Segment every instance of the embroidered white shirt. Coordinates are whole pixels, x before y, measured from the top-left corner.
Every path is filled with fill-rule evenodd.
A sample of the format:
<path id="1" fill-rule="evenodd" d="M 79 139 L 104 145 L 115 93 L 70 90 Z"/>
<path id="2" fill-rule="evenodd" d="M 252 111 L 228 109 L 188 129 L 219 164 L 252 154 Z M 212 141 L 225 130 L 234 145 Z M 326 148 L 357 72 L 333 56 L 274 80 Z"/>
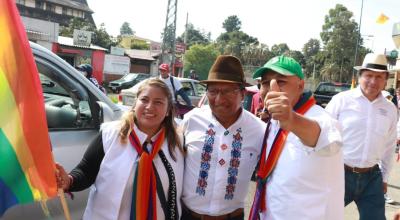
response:
<path id="1" fill-rule="evenodd" d="M 297 136 L 290 132 L 276 166 L 267 183 L 266 194 L 266 213 L 262 214 L 262 219 L 269 220 L 285 220 L 289 219 L 308 220 L 339 220 L 344 218 L 344 177 L 343 158 L 341 148 L 341 137 L 338 122 L 330 117 L 320 106 L 314 105 L 311 109 L 306 112 L 305 116 L 316 121 L 322 129 L 315 148 L 305 146 Z M 270 135 L 267 140 L 267 152 L 269 152 L 274 139 L 279 129 L 278 121 L 272 120 Z"/>
<path id="2" fill-rule="evenodd" d="M 397 111 L 395 105 L 380 95 L 375 100 L 371 102 L 362 94 L 360 87 L 351 90 L 335 95 L 325 109 L 335 118 L 339 121 L 342 127 L 344 163 L 350 166 L 364 168 L 373 166 L 379 164 L 381 169 L 384 182 L 387 182 L 394 158 L 394 150 L 396 143 L 396 133 Z"/>
<path id="3" fill-rule="evenodd" d="M 209 105 L 193 110 L 187 114 L 182 122 L 184 130 L 185 140 L 188 151 L 186 156 L 185 163 L 183 199 L 185 205 L 194 212 L 214 216 L 227 214 L 239 208 L 243 208 L 245 199 L 252 174 L 255 169 L 261 149 L 262 140 L 265 130 L 265 123 L 247 111 L 243 110 L 237 121 L 227 129 L 222 126 L 212 114 Z"/>

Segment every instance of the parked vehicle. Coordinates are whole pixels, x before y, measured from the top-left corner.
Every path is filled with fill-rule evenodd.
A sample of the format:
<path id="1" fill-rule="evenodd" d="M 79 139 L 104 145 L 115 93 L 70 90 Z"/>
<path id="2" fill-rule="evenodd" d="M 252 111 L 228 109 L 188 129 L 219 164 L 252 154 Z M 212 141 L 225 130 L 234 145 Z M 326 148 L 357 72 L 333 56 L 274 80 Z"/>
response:
<path id="1" fill-rule="evenodd" d="M 122 110 L 116 105 L 92 83 L 81 74 L 73 67 L 50 51 L 34 43 L 30 43 L 36 63 L 43 91 L 47 121 L 54 159 L 57 162 L 63 165 L 68 172 L 79 163 L 88 145 L 97 134 L 101 123 L 118 119 L 122 115 Z M 42 220 L 47 220 L 42 210 L 40 203 L 33 203 L 31 204 L 14 206 L 7 210 L 1 219 L 6 220 L 27 219 Z M 67 199 L 72 219 L 81 219 L 87 202 L 88 190 L 75 193 L 75 200 Z M 52 220 L 58 220 L 65 219 L 59 199 L 55 198 L 47 202 Z"/>
<path id="2" fill-rule="evenodd" d="M 319 83 L 319 84 L 314 92 L 314 96 L 316 100 L 316 103 L 321 106 L 324 107 L 328 104 L 332 97 L 338 93 L 344 91 L 349 90 L 351 86 L 351 84 L 344 83 L 324 82 Z"/>
<path id="3" fill-rule="evenodd" d="M 150 74 L 140 73 L 128 73 L 121 78 L 117 80 L 111 81 L 109 84 L 109 88 L 115 93 L 119 93 L 122 89 L 126 89 L 131 87 L 135 85 L 139 82 L 150 77 Z"/>
<path id="4" fill-rule="evenodd" d="M 198 81 L 196 80 L 185 78 L 177 78 L 179 77 L 175 78 L 178 79 L 181 83 L 184 90 L 186 92 L 192 103 L 192 105 L 197 106 L 201 98 L 206 91 L 206 86 Z M 121 89 L 120 97 L 121 95 L 122 104 L 125 105 L 131 106 L 133 105 L 136 98 L 136 94 L 138 89 L 140 85 L 140 83 L 128 89 L 122 90 Z M 178 96 L 178 100 L 180 103 L 184 103 L 180 96 Z"/>

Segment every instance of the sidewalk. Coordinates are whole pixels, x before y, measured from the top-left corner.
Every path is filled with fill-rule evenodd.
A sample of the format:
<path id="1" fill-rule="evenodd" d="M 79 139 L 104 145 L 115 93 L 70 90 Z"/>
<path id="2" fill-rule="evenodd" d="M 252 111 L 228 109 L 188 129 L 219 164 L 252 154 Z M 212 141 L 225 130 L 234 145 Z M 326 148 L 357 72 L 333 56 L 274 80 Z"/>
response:
<path id="1" fill-rule="evenodd" d="M 388 187 L 388 195 L 397 202 L 393 205 L 386 204 L 386 216 L 387 220 L 392 220 L 395 213 L 400 207 L 400 163 L 395 161 L 393 167 L 389 180 Z M 345 220 L 359 220 L 359 215 L 355 204 L 354 202 L 345 207 Z M 250 186 L 249 192 L 247 196 L 245 206 L 245 219 L 248 219 L 248 213 L 251 206 L 255 188 L 255 184 L 253 181 Z"/>

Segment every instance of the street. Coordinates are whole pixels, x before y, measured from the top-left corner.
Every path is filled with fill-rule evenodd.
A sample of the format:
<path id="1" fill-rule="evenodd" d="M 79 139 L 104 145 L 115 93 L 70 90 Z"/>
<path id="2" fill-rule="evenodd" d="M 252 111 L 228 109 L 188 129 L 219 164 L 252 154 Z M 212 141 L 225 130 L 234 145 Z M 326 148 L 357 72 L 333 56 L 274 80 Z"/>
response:
<path id="1" fill-rule="evenodd" d="M 388 187 L 388 194 L 392 199 L 396 201 L 396 203 L 392 205 L 386 204 L 386 216 L 387 220 L 392 220 L 395 213 L 400 207 L 400 172 L 399 174 L 400 167 L 400 163 L 395 161 L 393 167 L 389 180 Z M 345 207 L 345 220 L 359 220 L 359 215 L 355 204 L 354 202 Z M 255 183 L 251 182 L 250 189 L 248 195 L 246 199 L 245 210 L 245 219 L 248 219 L 248 213 L 250 209 L 254 193 L 255 187 Z"/>

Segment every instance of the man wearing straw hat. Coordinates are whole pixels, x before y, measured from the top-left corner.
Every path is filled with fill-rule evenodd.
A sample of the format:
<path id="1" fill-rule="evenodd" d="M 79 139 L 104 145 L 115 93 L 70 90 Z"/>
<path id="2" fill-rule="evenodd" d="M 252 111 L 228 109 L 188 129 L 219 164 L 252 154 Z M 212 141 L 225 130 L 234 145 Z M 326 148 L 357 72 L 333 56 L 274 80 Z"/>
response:
<path id="1" fill-rule="evenodd" d="M 396 133 L 397 111 L 395 106 L 382 95 L 382 91 L 386 85 L 389 74 L 387 67 L 387 61 L 385 55 L 381 54 L 373 54 L 371 53 L 366 55 L 362 65 L 355 67 L 359 72 L 359 87 L 335 95 L 325 108 L 335 118 L 339 121 L 342 127 L 344 160 L 345 180 L 345 205 L 354 201 L 358 208 L 361 220 L 378 220 L 385 219 L 385 203 L 384 194 L 387 190 L 387 182 L 394 158 L 394 154 L 396 142 Z"/>
<path id="2" fill-rule="evenodd" d="M 270 117 L 267 126 L 268 134 L 266 138 L 266 143 L 263 147 L 257 172 L 257 188 L 249 219 L 254 220 L 259 218 L 258 214 L 261 213 L 261 219 L 268 220 L 339 220 L 344 218 L 344 206 L 343 202 L 344 186 L 343 158 L 341 150 L 341 138 L 338 122 L 330 117 L 320 106 L 316 105 L 311 92 L 304 92 L 304 76 L 300 64 L 292 58 L 285 56 L 278 56 L 271 59 L 253 74 L 253 78 L 261 77 L 261 95 L 264 101 L 264 107 Z"/>
<path id="3" fill-rule="evenodd" d="M 236 57 L 223 55 L 218 57 L 209 72 L 208 79 L 202 82 L 207 84 L 207 97 L 210 104 L 199 109 L 195 109 L 186 114 L 182 122 L 183 126 L 187 151 L 185 162 L 184 186 L 182 199 L 185 205 L 182 219 L 194 220 L 219 219 L 242 220 L 244 216 L 243 208 L 251 177 L 256 166 L 262 143 L 262 137 L 265 131 L 265 123 L 246 110 L 242 108 L 246 83 L 241 63 Z"/>

